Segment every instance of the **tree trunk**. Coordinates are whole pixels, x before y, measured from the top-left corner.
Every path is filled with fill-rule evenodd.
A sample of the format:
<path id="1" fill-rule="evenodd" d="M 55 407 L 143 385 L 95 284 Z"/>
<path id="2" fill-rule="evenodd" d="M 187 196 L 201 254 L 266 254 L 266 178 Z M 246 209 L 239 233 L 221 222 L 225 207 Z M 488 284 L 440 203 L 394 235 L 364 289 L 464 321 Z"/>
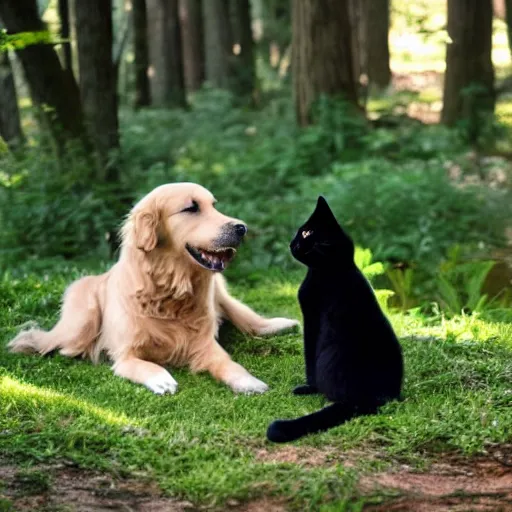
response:
<path id="1" fill-rule="evenodd" d="M 84 140 L 84 126 L 79 91 L 72 75 L 65 73 L 61 66 L 58 56 L 53 47 L 47 44 L 29 46 L 17 52 L 23 67 L 25 76 L 31 92 L 33 103 L 40 108 L 41 119 L 51 132 L 61 149 L 66 141 L 72 138 Z M 44 31 L 46 27 L 39 17 L 37 4 L 36 0 L 0 0 L 0 17 L 9 33 Z M 48 107 L 53 108 L 52 112 L 48 111 Z"/>
<path id="2" fill-rule="evenodd" d="M 135 78 L 135 108 L 145 107 L 151 104 L 150 84 L 148 75 L 149 63 L 148 30 L 147 19 L 146 0 L 132 0 L 132 6 L 133 10 L 132 17 L 134 36 L 134 56 Z"/>
<path id="3" fill-rule="evenodd" d="M 107 166 L 109 151 L 119 147 L 116 80 L 112 56 L 113 35 L 111 1 L 105 0 L 76 0 L 75 5 L 76 27 L 80 82 L 80 88 L 87 125 L 91 139 L 94 145 L 101 169 L 108 169 L 105 179 L 115 181 L 118 177 L 111 174 Z"/>
<path id="4" fill-rule="evenodd" d="M 150 76 L 152 101 L 154 105 L 170 107 L 186 107 L 186 101 L 184 83 L 182 48 L 181 41 L 181 30 L 179 19 L 178 0 L 147 0 L 148 18 L 148 26 L 150 30 L 149 46 L 150 52 Z"/>
<path id="5" fill-rule="evenodd" d="M 297 119 L 300 125 L 306 125 L 312 122 L 311 107 L 321 94 L 342 98 L 357 107 L 357 96 L 352 63 L 351 30 L 348 9 L 348 0 L 293 0 L 292 9 L 292 58 L 296 111 Z"/>
<path id="6" fill-rule="evenodd" d="M 23 141 L 23 134 L 21 126 L 15 86 L 12 69 L 8 52 L 0 52 L 0 135 L 9 145 L 14 147 Z"/>
<path id="7" fill-rule="evenodd" d="M 68 41 L 62 43 L 63 55 L 63 62 L 65 70 L 72 73 L 73 68 L 70 36 L 70 23 L 69 4 L 69 0 L 59 0 L 58 3 L 59 16 L 61 25 L 60 31 L 60 35 L 62 39 Z"/>
<path id="8" fill-rule="evenodd" d="M 367 56 L 366 33 L 366 5 L 369 0 L 348 0 L 348 8 L 351 31 L 351 42 L 352 62 L 354 78 L 357 88 L 361 82 L 364 82 L 364 76 L 367 72 Z"/>
<path id="9" fill-rule="evenodd" d="M 233 40 L 229 12 L 229 0 L 205 0 L 203 3 L 203 13 L 205 36 L 206 78 L 210 84 L 216 87 L 230 89 L 233 84 L 234 73 L 233 58 Z"/>
<path id="10" fill-rule="evenodd" d="M 492 45 L 492 0 L 448 0 L 448 34 L 451 41 L 447 44 L 445 79 L 444 84 L 442 122 L 450 126 L 462 119 L 473 118 L 478 112 L 493 112 L 495 100 L 494 95 L 494 71 L 491 57 Z"/>
<path id="11" fill-rule="evenodd" d="M 505 17 L 507 28 L 507 29 L 509 48 L 512 55 L 512 0 L 505 0 Z"/>
<path id="12" fill-rule="evenodd" d="M 193 91 L 199 89 L 202 85 L 205 79 L 205 54 L 203 24 L 202 7 L 202 0 L 180 0 L 180 18 L 182 30 L 182 41 L 184 61 L 184 71 L 186 88 Z"/>
<path id="13" fill-rule="evenodd" d="M 233 30 L 234 56 L 234 72 L 235 74 L 233 88 L 235 93 L 239 96 L 253 98 L 255 87 L 256 76 L 254 54 L 254 44 L 252 31 L 251 12 L 251 8 L 249 0 L 231 0 L 231 17 Z"/>
<path id="14" fill-rule="evenodd" d="M 505 4 L 510 0 L 493 0 L 493 8 L 494 16 L 499 19 L 504 21 L 506 14 L 506 6 Z"/>
<path id="15" fill-rule="evenodd" d="M 365 8 L 365 18 L 367 58 L 367 68 L 368 82 L 370 86 L 375 86 L 379 89 L 385 89 L 390 83 L 391 79 L 390 60 L 389 43 L 388 39 L 389 31 L 389 16 L 390 18 L 389 0 L 367 0 Z"/>

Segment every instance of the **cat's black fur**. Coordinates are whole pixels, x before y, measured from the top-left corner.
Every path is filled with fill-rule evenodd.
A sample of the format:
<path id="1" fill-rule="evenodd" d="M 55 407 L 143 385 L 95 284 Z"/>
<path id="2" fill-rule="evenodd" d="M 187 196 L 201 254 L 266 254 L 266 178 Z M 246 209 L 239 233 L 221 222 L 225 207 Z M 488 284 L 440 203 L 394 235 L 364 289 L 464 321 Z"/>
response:
<path id="1" fill-rule="evenodd" d="M 308 267 L 308 272 L 300 288 L 298 296 L 304 319 L 304 340 L 306 371 L 306 384 L 296 387 L 293 392 L 298 395 L 320 393 L 334 403 L 312 414 L 292 420 L 277 420 L 270 425 L 267 432 L 268 439 L 275 442 L 285 442 L 294 440 L 311 433 L 327 430 L 357 416 L 377 413 L 380 406 L 389 401 L 400 397 L 403 373 L 402 351 L 396 335 L 380 307 L 371 287 L 354 262 L 354 244 L 338 223 L 324 198 L 319 196 L 316 208 L 309 219 L 298 231 L 290 246 L 293 257 Z"/>

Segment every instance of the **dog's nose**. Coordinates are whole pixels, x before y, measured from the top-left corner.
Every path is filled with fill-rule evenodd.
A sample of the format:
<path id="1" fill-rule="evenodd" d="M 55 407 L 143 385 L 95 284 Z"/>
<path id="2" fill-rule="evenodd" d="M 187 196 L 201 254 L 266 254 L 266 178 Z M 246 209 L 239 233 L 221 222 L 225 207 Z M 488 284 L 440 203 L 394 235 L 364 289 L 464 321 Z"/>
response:
<path id="1" fill-rule="evenodd" d="M 242 224 L 236 224 L 234 227 L 236 233 L 240 238 L 244 236 L 247 232 L 247 228 L 246 225 Z"/>

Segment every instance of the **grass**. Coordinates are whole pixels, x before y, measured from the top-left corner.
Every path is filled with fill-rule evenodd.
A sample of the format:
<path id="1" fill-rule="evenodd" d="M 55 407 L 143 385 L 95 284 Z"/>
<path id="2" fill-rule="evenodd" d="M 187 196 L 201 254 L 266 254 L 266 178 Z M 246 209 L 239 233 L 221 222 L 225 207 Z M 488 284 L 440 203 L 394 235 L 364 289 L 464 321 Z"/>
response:
<path id="1" fill-rule="evenodd" d="M 264 439 L 267 425 L 276 418 L 292 418 L 318 409 L 323 405 L 321 397 L 293 397 L 291 388 L 303 380 L 302 340 L 299 334 L 283 335 L 269 339 L 248 338 L 228 326 L 221 331 L 221 340 L 235 360 L 270 385 L 270 392 L 260 396 L 237 396 L 207 375 L 191 375 L 187 370 L 172 370 L 180 391 L 174 396 L 154 396 L 144 388 L 115 377 L 106 362 L 97 365 L 58 356 L 45 358 L 10 354 L 4 347 L 24 323 L 34 320 L 49 329 L 57 318 L 60 298 L 67 284 L 84 273 L 104 271 L 106 265 L 38 259 L 22 265 L 15 258 L 0 268 L 0 469 L 5 461 L 17 465 L 17 483 L 26 495 L 49 492 L 55 483 L 40 464 L 69 461 L 82 468 L 154 480 L 165 493 L 224 511 L 233 501 L 248 501 L 265 496 L 284 500 L 298 510 L 361 510 L 375 496 L 363 496 L 357 482 L 364 475 L 405 464 L 421 470 L 447 452 L 469 458 L 483 452 L 489 443 L 512 443 L 512 324 L 486 321 L 477 315 L 425 318 L 413 312 L 389 315 L 403 343 L 406 376 L 403 402 L 388 404 L 379 416 L 360 418 L 323 434 L 312 436 L 285 447 L 270 444 Z M 349 154 L 353 138 L 361 143 L 360 134 L 342 116 L 327 118 L 325 125 L 297 134 L 287 100 L 278 100 L 262 113 L 240 111 L 230 106 L 229 97 L 215 92 L 196 97 L 193 110 L 185 114 L 169 111 L 123 112 L 121 127 L 125 159 L 130 162 L 137 195 L 165 181 L 193 180 L 205 185 L 221 197 L 221 210 L 251 223 L 251 236 L 235 267 L 229 271 L 232 293 L 263 314 L 301 317 L 295 294 L 304 271 L 293 265 L 286 251 L 290 233 L 318 193 L 328 193 L 339 215 L 356 235 L 357 242 L 371 248 L 379 259 L 395 255 L 395 259 L 429 264 L 435 275 L 447 244 L 484 240 L 498 220 L 489 203 L 506 217 L 495 196 L 476 202 L 488 190 L 476 190 L 472 196 L 454 192 L 445 178 L 442 165 L 467 148 L 459 148 L 457 134 L 432 126 L 416 132 L 413 127 L 371 133 L 352 162 Z M 0 222 L 2 229 L 13 223 L 27 245 L 18 254 L 34 254 L 40 257 L 64 252 L 58 247 L 47 247 L 67 239 L 60 230 L 84 241 L 84 246 L 91 247 L 91 231 L 86 231 L 90 220 L 98 224 L 89 229 L 103 238 L 101 221 L 106 214 L 102 197 L 83 200 L 79 208 L 71 195 L 53 212 L 54 188 L 61 198 L 62 185 L 48 180 L 59 175 L 52 157 L 37 149 L 32 158 L 17 163 L 13 174 L 29 172 L 37 193 L 17 194 L 19 203 L 9 203 L 9 211 Z M 391 36 L 393 72 L 443 71 L 446 31 L 420 36 L 407 17 L 423 18 L 424 10 L 444 11 L 444 2 L 395 2 L 402 14 L 395 16 Z M 369 111 L 385 111 L 415 101 L 432 104 L 441 99 L 441 89 L 402 92 L 369 100 Z M 493 59 L 499 74 L 511 64 L 503 21 L 495 21 Z M 496 111 L 502 122 L 509 124 L 512 117 L 510 99 L 501 100 Z M 445 17 L 428 16 L 425 29 L 436 30 L 445 24 Z M 3 498 L 0 480 L 0 511 L 12 509 L 9 499 Z M 48 184 L 41 200 L 39 178 L 42 169 Z M 433 298 L 431 290 L 417 292 L 423 304 Z M 82 163 L 70 162 L 77 175 L 82 173 Z M 339 132 L 348 136 L 341 142 L 330 135 Z"/>
<path id="2" fill-rule="evenodd" d="M 44 358 L 9 354 L 4 346 L 24 321 L 35 320 L 48 328 L 56 318 L 60 296 L 67 282 L 84 272 L 83 268 L 51 266 L 44 272 L 2 279 L 0 290 L 0 453 L 24 468 L 42 462 L 70 460 L 83 467 L 129 475 L 141 473 L 156 480 L 165 492 L 207 505 L 223 506 L 230 500 L 248 500 L 264 495 L 280 496 L 299 509 L 318 510 L 321 504 L 328 510 L 358 509 L 363 502 L 356 486 L 358 475 L 401 461 L 420 468 L 441 452 L 457 452 L 468 456 L 480 452 L 488 442 L 510 442 L 512 429 L 512 324 L 487 323 L 475 317 L 459 317 L 431 325 L 411 314 L 390 317 L 403 341 L 406 365 L 405 401 L 388 405 L 378 417 L 361 418 L 326 433 L 309 437 L 294 444 L 296 450 L 320 449 L 330 461 L 319 465 L 272 461 L 273 456 L 284 448 L 271 445 L 265 440 L 266 425 L 276 417 L 294 417 L 320 408 L 324 402 L 318 397 L 293 397 L 289 390 L 304 378 L 300 335 L 286 335 L 268 339 L 251 339 L 229 328 L 223 329 L 221 338 L 235 359 L 270 385 L 271 390 L 262 396 L 238 396 L 206 375 L 192 375 L 186 370 L 172 371 L 181 388 L 175 396 L 155 396 L 145 389 L 115 377 L 106 363 L 95 366 L 85 361 L 72 360 L 58 356 Z M 233 293 L 264 314 L 300 315 L 295 297 L 299 274 L 292 274 L 293 280 L 260 278 L 249 287 L 234 284 Z M 342 456 L 355 451 L 365 453 L 350 470 L 342 464 Z M 38 478 L 34 486 L 48 485 L 48 479 Z M 261 450 L 271 453 L 262 459 Z"/>

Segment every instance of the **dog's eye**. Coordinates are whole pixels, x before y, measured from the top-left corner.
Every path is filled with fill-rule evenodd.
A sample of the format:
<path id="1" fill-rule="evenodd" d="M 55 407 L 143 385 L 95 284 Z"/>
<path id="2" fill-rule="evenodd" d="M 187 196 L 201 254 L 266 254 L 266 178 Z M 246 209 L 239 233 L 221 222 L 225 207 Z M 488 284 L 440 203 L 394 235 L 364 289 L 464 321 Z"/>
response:
<path id="1" fill-rule="evenodd" d="M 186 208 L 181 211 L 183 212 L 198 213 L 200 210 L 199 205 L 196 201 L 192 201 L 192 206 Z"/>
<path id="2" fill-rule="evenodd" d="M 304 239 L 310 236 L 313 232 L 314 231 L 302 231 L 302 233 L 301 234 Z"/>

